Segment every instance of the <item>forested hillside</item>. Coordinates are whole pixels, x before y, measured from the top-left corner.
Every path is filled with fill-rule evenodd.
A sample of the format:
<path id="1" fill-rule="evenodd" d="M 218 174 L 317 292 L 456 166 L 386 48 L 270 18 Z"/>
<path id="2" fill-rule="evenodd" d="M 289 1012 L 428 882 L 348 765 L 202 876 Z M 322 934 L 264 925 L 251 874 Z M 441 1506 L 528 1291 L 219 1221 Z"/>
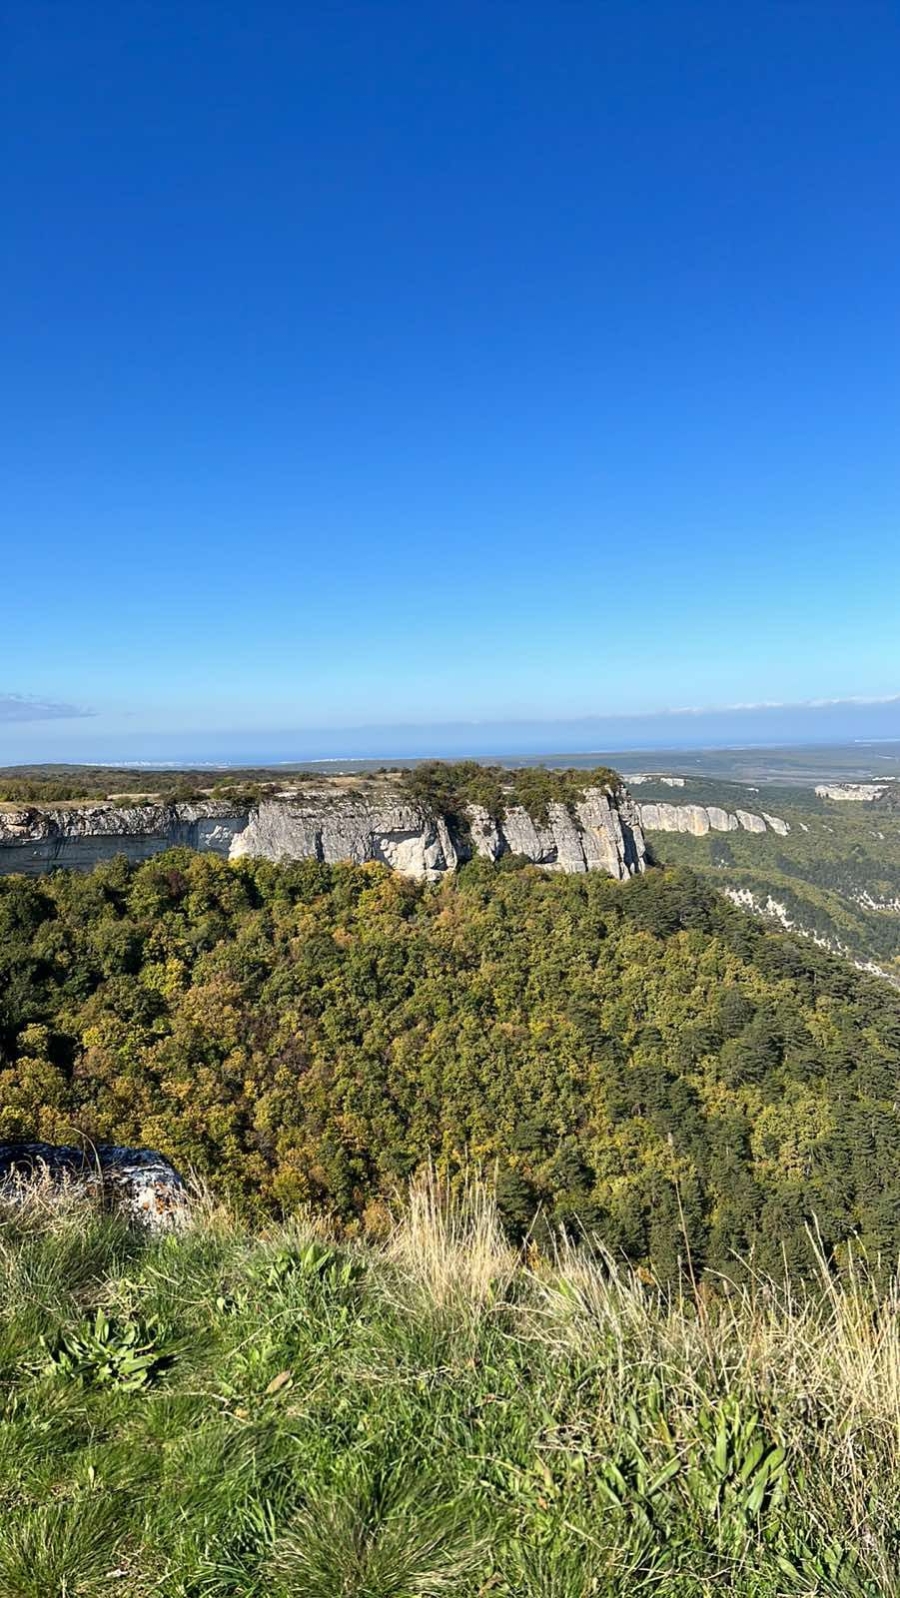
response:
<path id="1" fill-rule="evenodd" d="M 648 840 L 658 861 L 695 869 L 715 885 L 736 891 L 746 903 L 853 959 L 874 964 L 900 983 L 900 818 L 894 786 L 874 803 L 835 802 L 817 797 L 812 788 L 766 785 L 759 787 L 687 777 L 683 788 L 674 791 L 660 784 L 643 784 L 636 791 L 641 800 L 718 805 L 731 813 L 738 807 L 775 814 L 789 825 L 788 834 L 709 831 L 704 837 L 648 831 Z"/>
<path id="2" fill-rule="evenodd" d="M 232 863 L 180 849 L 133 869 L 119 860 L 87 874 L 0 880 L 0 1137 L 88 1138 L 152 1144 L 248 1208 L 291 1209 L 305 1200 L 376 1227 L 384 1204 L 427 1159 L 456 1171 L 468 1161 L 497 1168 L 500 1205 L 513 1233 L 554 1222 L 589 1226 L 614 1250 L 670 1276 L 690 1246 L 692 1269 L 734 1269 L 737 1255 L 775 1272 L 809 1262 L 806 1228 L 814 1219 L 830 1252 L 852 1240 L 893 1260 L 900 1248 L 900 994 L 812 947 L 751 920 L 686 871 L 657 871 L 622 885 L 601 876 L 546 876 L 535 868 L 474 862 L 436 888 L 412 883 L 377 867 Z"/>

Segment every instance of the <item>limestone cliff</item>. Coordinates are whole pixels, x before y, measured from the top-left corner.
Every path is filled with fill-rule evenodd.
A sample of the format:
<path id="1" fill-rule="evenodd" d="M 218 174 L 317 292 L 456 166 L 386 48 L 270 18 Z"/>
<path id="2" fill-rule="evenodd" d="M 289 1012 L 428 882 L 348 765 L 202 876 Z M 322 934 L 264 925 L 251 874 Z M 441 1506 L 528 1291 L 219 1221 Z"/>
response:
<path id="1" fill-rule="evenodd" d="M 227 855 L 234 834 L 247 824 L 247 811 L 236 811 L 232 803 L 209 801 L 123 805 L 98 803 L 54 808 L 26 807 L 0 810 L 0 873 L 18 872 L 34 875 L 61 866 L 85 870 L 120 853 L 137 862 L 176 844 Z"/>
<path id="2" fill-rule="evenodd" d="M 447 820 L 400 799 L 372 802 L 354 795 L 333 796 L 325 803 L 313 796 L 263 802 L 251 815 L 247 827 L 233 839 L 230 856 L 258 855 L 268 858 L 316 858 L 326 862 L 380 860 L 406 875 L 434 881 L 473 854 L 494 860 L 512 852 L 550 869 L 579 873 L 597 869 L 620 879 L 644 871 L 646 850 L 637 809 L 626 794 L 591 788 L 571 810 L 561 803 L 550 803 L 545 821 L 533 818 L 521 806 L 512 806 L 499 818 L 476 805 L 468 806 L 463 825 L 452 832 Z"/>
<path id="3" fill-rule="evenodd" d="M 623 790 L 615 794 L 599 788 L 590 788 L 571 810 L 561 803 L 549 803 L 546 822 L 534 819 L 520 806 L 511 806 L 499 821 L 477 806 L 469 806 L 468 814 L 474 853 L 495 860 L 505 853 L 519 854 L 550 868 L 574 874 L 598 869 L 620 879 L 642 872 L 646 866 L 646 849 L 637 806 Z"/>
<path id="4" fill-rule="evenodd" d="M 381 861 L 404 874 L 431 880 L 456 867 L 459 855 L 444 818 L 432 818 L 401 800 L 372 802 L 356 795 L 312 796 L 288 800 L 276 799 L 264 802 L 251 812 L 246 828 L 232 839 L 230 857 L 257 856 L 274 860 L 312 858 L 328 863 Z"/>
<path id="5" fill-rule="evenodd" d="M 836 783 L 817 785 L 815 791 L 817 796 L 835 801 L 873 802 L 883 797 L 889 785 L 882 783 Z"/>
<path id="6" fill-rule="evenodd" d="M 651 803 L 647 802 L 637 806 L 642 827 L 650 831 L 683 832 L 702 837 L 712 830 L 726 832 L 742 829 L 754 833 L 765 833 L 767 829 L 785 837 L 790 830 L 789 823 L 783 819 L 764 812 L 760 815 L 739 809 L 731 813 L 719 807 L 690 804 Z"/>
<path id="7" fill-rule="evenodd" d="M 398 787 L 354 792 L 323 784 L 263 801 L 248 811 L 237 812 L 231 803 L 214 801 L 119 805 L 108 803 L 41 809 L 0 810 L 0 872 L 40 873 L 61 865 L 84 870 L 119 853 L 138 861 L 177 844 L 238 858 L 252 855 L 275 860 L 313 858 L 329 863 L 381 861 L 402 874 L 433 881 L 474 855 L 495 859 L 515 853 L 551 870 L 580 873 L 598 869 L 620 880 L 645 870 L 646 852 L 638 807 L 621 788 L 590 787 L 571 805 L 551 801 L 543 819 L 514 804 L 497 816 L 474 804 L 454 823 L 406 799 Z"/>
<path id="8" fill-rule="evenodd" d="M 75 805 L 57 808 L 40 808 L 33 806 L 0 811 L 0 842 L 8 844 L 18 840 L 32 842 L 86 836 L 122 836 L 168 834 L 210 822 L 217 823 L 233 815 L 233 806 L 219 801 L 152 803 L 123 806 L 108 803 Z"/>

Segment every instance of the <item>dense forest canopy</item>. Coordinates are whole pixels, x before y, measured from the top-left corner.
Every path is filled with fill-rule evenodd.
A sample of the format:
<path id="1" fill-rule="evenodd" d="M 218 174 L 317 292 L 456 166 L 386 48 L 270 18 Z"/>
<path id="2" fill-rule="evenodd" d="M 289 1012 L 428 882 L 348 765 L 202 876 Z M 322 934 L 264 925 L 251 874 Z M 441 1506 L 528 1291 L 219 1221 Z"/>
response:
<path id="1" fill-rule="evenodd" d="M 464 833 L 467 826 L 466 810 L 469 805 L 481 806 L 495 820 L 501 821 L 511 807 L 521 806 L 536 820 L 546 821 L 550 803 L 561 803 L 571 808 L 583 798 L 587 789 L 597 787 L 618 791 L 622 781 L 618 773 L 605 766 L 587 769 L 528 766 L 513 769 L 474 761 L 446 762 L 434 760 L 418 762 L 402 773 L 401 790 L 406 798 L 431 813 L 445 816 Z"/>
<path id="2" fill-rule="evenodd" d="M 796 928 L 825 942 L 830 949 L 876 964 L 900 981 L 900 823 L 892 790 L 873 803 L 836 802 L 818 797 L 811 789 L 767 788 L 761 792 L 688 778 L 684 789 L 674 792 L 657 785 L 642 785 L 634 791 L 640 801 L 715 804 L 733 812 L 738 806 L 774 813 L 788 822 L 788 835 L 712 831 L 704 836 L 649 831 L 648 841 L 656 858 L 666 864 L 690 867 L 718 887 L 745 891 L 764 910 L 769 900 Z"/>
<path id="3" fill-rule="evenodd" d="M 733 1269 L 736 1254 L 775 1271 L 808 1260 L 806 1227 L 815 1219 L 827 1248 L 840 1254 L 850 1240 L 894 1260 L 900 1248 L 900 994 L 835 959 L 752 921 L 685 870 L 657 871 L 621 885 L 601 875 L 547 875 L 517 862 L 473 862 L 438 887 L 412 883 L 380 867 L 238 862 L 175 849 L 135 869 L 118 859 L 90 873 L 0 880 L 0 1137 L 111 1140 L 153 1145 L 250 1208 L 288 1209 L 307 1201 L 365 1222 L 429 1158 L 452 1171 L 471 1161 L 496 1169 L 502 1210 L 513 1231 L 546 1224 L 589 1225 L 616 1251 L 670 1275 L 689 1242 L 694 1268 Z"/>
<path id="4" fill-rule="evenodd" d="M 605 765 L 593 769 L 549 768 L 538 766 L 508 768 L 475 761 L 449 762 L 430 760 L 413 762 L 409 766 L 358 770 L 344 776 L 288 766 L 209 770 L 47 766 L 0 768 L 0 803 L 51 804 L 119 798 L 124 803 L 136 797 L 187 800 L 209 797 L 240 800 L 250 805 L 276 793 L 287 784 L 293 789 L 337 778 L 338 787 L 368 793 L 387 786 L 427 812 L 447 816 L 465 830 L 465 808 L 471 804 L 480 805 L 499 821 L 510 806 L 521 805 L 536 818 L 545 819 L 550 802 L 576 803 L 592 785 L 618 790 L 622 779 Z"/>
<path id="5" fill-rule="evenodd" d="M 104 767 L 54 767 L 0 769 L 0 804 L 48 806 L 73 803 L 87 804 L 112 800 L 127 804 L 135 800 L 188 801 L 209 797 L 252 803 L 276 791 L 279 786 L 270 768 L 231 773 L 173 770 L 112 769 Z M 308 779 L 302 774 L 293 774 L 290 779 L 294 784 Z"/>

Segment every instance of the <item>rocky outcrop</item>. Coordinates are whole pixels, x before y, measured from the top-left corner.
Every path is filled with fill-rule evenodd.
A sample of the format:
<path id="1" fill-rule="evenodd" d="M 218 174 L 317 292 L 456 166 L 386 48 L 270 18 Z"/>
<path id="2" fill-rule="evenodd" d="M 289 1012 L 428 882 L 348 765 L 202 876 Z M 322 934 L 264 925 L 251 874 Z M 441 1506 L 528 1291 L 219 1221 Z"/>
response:
<path id="1" fill-rule="evenodd" d="M 247 827 L 234 837 L 229 857 L 259 856 L 275 860 L 313 858 L 327 863 L 381 861 L 405 875 L 433 880 L 457 866 L 460 856 L 443 817 L 429 818 L 419 808 L 403 803 L 370 803 L 355 796 L 266 801 L 251 812 Z"/>
<path id="2" fill-rule="evenodd" d="M 42 809 L 34 807 L 0 811 L 0 845 L 61 842 L 82 837 L 106 837 L 121 838 L 153 836 L 173 841 L 195 841 L 199 835 L 209 844 L 219 838 L 229 840 L 235 824 L 243 826 L 247 814 L 236 814 L 231 803 L 211 801 L 156 803 L 127 806 L 101 804 Z"/>
<path id="3" fill-rule="evenodd" d="M 619 879 L 644 871 L 646 851 L 638 808 L 621 789 L 590 787 L 573 806 L 550 802 L 545 818 L 535 818 L 515 804 L 497 818 L 473 805 L 454 827 L 442 815 L 433 815 L 389 788 L 373 794 L 319 786 L 274 797 L 243 813 L 219 801 L 121 806 L 112 804 L 0 812 L 0 871 L 42 872 L 62 865 L 84 870 L 121 852 L 136 861 L 178 844 L 237 858 L 257 856 L 274 860 L 312 858 L 328 863 L 379 861 L 410 877 L 435 881 L 473 855 L 494 859 L 514 853 L 550 869 L 566 872 L 602 871 Z"/>
<path id="4" fill-rule="evenodd" d="M 765 833 L 766 829 L 765 819 L 761 816 L 740 809 L 736 811 L 737 820 L 742 828 L 752 833 Z"/>
<path id="5" fill-rule="evenodd" d="M 764 833 L 769 829 L 783 837 L 790 832 L 790 824 L 783 819 L 764 813 L 760 815 L 740 809 L 733 813 L 716 806 L 690 804 L 648 803 L 636 805 L 642 827 L 648 831 L 682 832 L 702 837 L 711 831 L 728 832 L 742 829 L 752 833 Z"/>
<path id="6" fill-rule="evenodd" d="M 236 811 L 232 803 L 209 800 L 135 805 L 93 804 L 43 809 L 35 807 L 0 810 L 0 872 L 40 873 L 60 865 L 84 870 L 119 853 L 137 861 L 178 844 L 227 856 L 233 837 L 247 824 L 247 811 Z"/>
<path id="7" fill-rule="evenodd" d="M 646 847 L 637 807 L 625 793 L 612 794 L 600 788 L 590 788 L 571 811 L 560 802 L 548 805 L 546 821 L 533 818 L 521 806 L 511 806 L 500 819 L 495 819 L 479 806 L 469 806 L 468 814 L 472 853 L 496 860 L 506 853 L 522 856 L 542 866 L 569 873 L 600 870 L 620 880 L 646 870 Z"/>
<path id="8" fill-rule="evenodd" d="M 849 960 L 856 968 L 884 979 L 895 987 L 900 987 L 900 979 L 894 971 L 874 961 L 860 958 L 842 941 L 836 937 L 829 937 L 815 929 L 804 925 L 791 916 L 785 904 L 770 893 L 755 893 L 750 888 L 725 886 L 721 891 L 733 904 L 757 916 L 777 923 L 785 930 L 799 935 L 821 948 Z"/>
<path id="9" fill-rule="evenodd" d="M 630 787 L 648 783 L 659 784 L 674 788 L 683 788 L 686 783 L 686 777 L 651 773 L 629 773 L 626 779 Z"/>
<path id="10" fill-rule="evenodd" d="M 9 1203 L 25 1202 L 38 1186 L 47 1184 L 53 1189 L 98 1200 L 151 1231 L 161 1231 L 183 1224 L 187 1215 L 187 1192 L 183 1180 L 170 1162 L 154 1150 L 125 1148 L 113 1145 L 97 1145 L 87 1149 L 36 1142 L 0 1143 L 0 1200 Z"/>
<path id="11" fill-rule="evenodd" d="M 790 831 L 790 824 L 782 818 L 776 817 L 763 811 L 763 819 L 770 829 L 780 836 L 787 836 Z"/>
<path id="12" fill-rule="evenodd" d="M 886 785 L 875 783 L 837 783 L 817 785 L 814 791 L 818 797 L 838 801 L 872 802 L 882 797 L 886 791 Z"/>
<path id="13" fill-rule="evenodd" d="M 252 813 L 247 827 L 232 840 L 230 858 L 254 855 L 274 859 L 313 858 L 328 862 L 380 860 L 405 875 L 434 881 L 472 855 L 495 860 L 506 854 L 517 854 L 547 868 L 576 873 L 599 869 L 619 879 L 644 871 L 646 851 L 637 808 L 627 796 L 592 787 L 571 811 L 562 803 L 550 803 L 545 820 L 534 818 L 518 805 L 496 818 L 479 806 L 469 806 L 464 826 L 453 832 L 445 819 L 402 801 L 373 803 L 350 795 L 330 797 L 326 803 L 314 797 L 264 802 Z"/>

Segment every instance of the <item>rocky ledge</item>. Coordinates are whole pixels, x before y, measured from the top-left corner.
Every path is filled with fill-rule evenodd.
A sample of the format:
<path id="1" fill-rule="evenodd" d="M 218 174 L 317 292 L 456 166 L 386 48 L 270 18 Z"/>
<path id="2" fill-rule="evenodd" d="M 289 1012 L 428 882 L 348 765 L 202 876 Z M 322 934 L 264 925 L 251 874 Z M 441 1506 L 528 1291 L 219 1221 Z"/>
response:
<path id="1" fill-rule="evenodd" d="M 210 800 L 197 802 L 122 804 L 90 804 L 52 808 L 0 809 L 0 874 L 15 873 L 38 875 L 60 866 L 83 871 L 121 854 L 136 863 L 177 844 L 226 856 L 234 835 L 247 824 L 247 809 L 237 810 L 234 804 Z"/>

